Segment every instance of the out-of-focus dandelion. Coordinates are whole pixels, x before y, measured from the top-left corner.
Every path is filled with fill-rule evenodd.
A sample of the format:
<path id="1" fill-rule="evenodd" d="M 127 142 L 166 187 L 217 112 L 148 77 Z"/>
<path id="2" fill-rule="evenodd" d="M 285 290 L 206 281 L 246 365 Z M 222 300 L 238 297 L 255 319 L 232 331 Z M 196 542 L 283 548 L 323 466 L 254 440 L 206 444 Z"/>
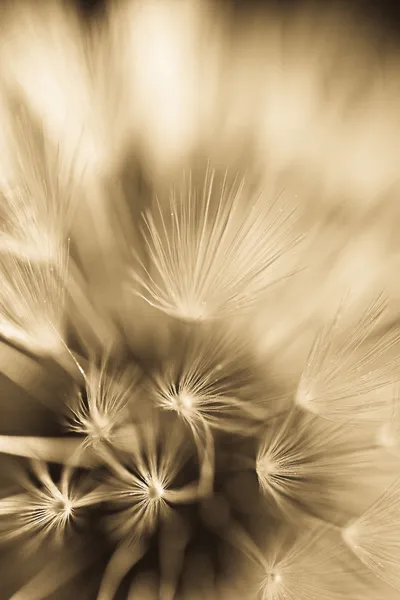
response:
<path id="1" fill-rule="evenodd" d="M 400 343 L 400 337 L 397 331 L 390 331 L 373 339 L 373 333 L 386 308 L 386 303 L 383 296 L 379 296 L 367 308 L 355 323 L 341 322 L 343 315 L 339 310 L 334 320 L 319 332 L 312 347 L 295 396 L 296 403 L 303 408 L 326 418 L 343 421 L 358 420 L 369 416 L 382 409 L 382 400 L 377 393 L 380 389 L 393 384 L 398 360 L 389 353 Z M 341 308 L 346 308 L 345 301 Z"/>
<path id="2" fill-rule="evenodd" d="M 288 267 L 283 260 L 283 269 L 279 262 L 301 240 L 295 229 L 297 217 L 295 206 L 271 189 L 256 193 L 247 186 L 245 180 L 236 177 L 231 185 L 226 172 L 220 185 L 216 181 L 216 173 L 208 169 L 202 192 L 198 193 L 191 177 L 184 181 L 179 193 L 173 191 L 168 202 L 164 205 L 157 199 L 155 212 L 146 212 L 144 236 L 149 251 L 149 265 L 142 264 L 144 274 L 135 271 L 134 278 L 139 284 L 139 294 L 150 304 L 175 317 L 190 321 L 202 320 L 229 315 L 250 307 L 256 303 L 268 287 L 288 276 Z"/>
<path id="3" fill-rule="evenodd" d="M 200 104 L 203 92 L 198 84 L 199 58 L 198 50 L 204 27 L 208 21 L 205 17 L 204 4 L 195 0 L 172 2 L 161 0 L 151 0 L 144 5 L 125 1 L 112 9 L 110 23 L 117 26 L 118 44 L 115 60 L 127 93 L 125 111 L 134 132 L 134 144 L 139 146 L 140 152 L 152 173 L 168 174 L 170 170 L 180 166 L 195 145 L 200 127 Z M 159 97 L 163 97 L 163 110 L 159 111 L 157 106 Z M 126 116 L 123 125 L 126 130 Z M 121 41 L 124 47 L 120 51 Z"/>
<path id="4" fill-rule="evenodd" d="M 360 517 L 343 528 L 342 535 L 343 539 L 347 545 L 368 568 L 385 582 L 400 591 L 400 574 L 399 570 L 400 538 L 399 524 L 400 520 L 400 483 L 397 479 Z"/>
<path id="5" fill-rule="evenodd" d="M 86 61 L 80 23 L 73 5 L 54 0 L 50 1 L 46 0 L 34 6 L 29 2 L 23 1 L 8 6 L 5 14 L 7 23 L 0 45 L 0 61 L 3 79 L 8 87 L 20 90 L 24 102 L 29 106 L 33 113 L 43 121 L 46 130 L 53 141 L 61 146 L 63 158 L 70 162 L 75 158 L 80 169 L 97 167 L 98 155 L 103 152 L 98 146 L 96 128 L 93 118 L 93 112 L 90 100 L 90 89 L 86 67 Z"/>

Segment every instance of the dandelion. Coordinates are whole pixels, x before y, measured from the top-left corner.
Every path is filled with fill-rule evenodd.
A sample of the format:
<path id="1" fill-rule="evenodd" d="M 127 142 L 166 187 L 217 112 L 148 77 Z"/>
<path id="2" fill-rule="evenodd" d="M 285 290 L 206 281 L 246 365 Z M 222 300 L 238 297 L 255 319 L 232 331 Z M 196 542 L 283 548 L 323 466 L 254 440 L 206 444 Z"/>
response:
<path id="1" fill-rule="evenodd" d="M 376 501 L 372 503 L 362 515 L 344 527 L 342 533 L 343 539 L 347 545 L 355 554 L 371 571 L 388 584 L 397 590 L 400 590 L 400 575 L 398 567 L 400 556 L 400 533 L 399 529 L 400 515 L 400 484 L 397 479 Z"/>
<path id="2" fill-rule="evenodd" d="M 224 176 L 221 187 L 216 182 L 216 173 L 208 169 L 202 194 L 198 194 L 190 176 L 188 182 L 184 181 L 180 194 L 172 191 L 169 201 L 164 206 L 157 200 L 157 211 L 146 213 L 144 237 L 149 253 L 149 267 L 142 262 L 144 275 L 135 272 L 134 277 L 142 289 L 137 292 L 150 304 L 177 318 L 191 321 L 204 320 L 236 313 L 255 304 L 270 286 L 288 275 L 284 267 L 279 270 L 279 261 L 295 247 L 301 238 L 295 233 L 296 210 L 280 196 L 268 198 L 269 189 L 257 195 L 247 190 L 245 180 L 234 179 L 233 185 L 228 183 L 228 172 Z"/>
<path id="3" fill-rule="evenodd" d="M 396 236 L 375 236 L 375 214 L 351 215 L 351 204 L 327 214 L 326 196 L 342 181 L 339 197 L 369 185 L 347 185 L 354 162 L 317 149 L 338 147 L 337 122 L 358 119 L 363 131 L 369 131 L 361 111 L 353 111 L 354 88 L 341 90 L 330 52 L 324 53 L 326 28 L 317 34 L 311 67 L 308 54 L 298 61 L 290 40 L 304 41 L 321 21 L 278 19 L 275 10 L 254 24 L 203 2 L 160 0 L 109 7 L 95 21 L 83 24 L 59 1 L 41 2 L 37 13 L 23 0 L 6 9 L 7 25 L 0 47 L 4 95 L 0 94 L 2 163 L 0 167 L 0 337 L 3 343 L 4 374 L 41 402 L 55 384 L 60 431 L 48 437 L 33 436 L 25 414 L 26 435 L 0 434 L 0 452 L 7 468 L 12 455 L 30 466 L 0 498 L 0 536 L 8 557 L 16 542 L 38 566 L 30 581 L 5 582 L 5 594 L 15 600 L 35 600 L 64 593 L 69 597 L 86 595 L 77 576 L 98 557 L 108 561 L 88 593 L 100 600 L 112 600 L 120 596 L 169 600 L 216 596 L 232 600 L 362 600 L 388 597 L 387 586 L 398 592 L 398 480 L 388 489 L 398 465 L 398 393 L 394 393 L 392 419 L 376 433 L 399 378 L 399 334 L 383 322 L 389 300 L 378 294 L 394 262 L 372 277 L 358 261 L 360 248 L 382 261 Z M 332 320 L 324 321 L 307 357 L 301 355 L 314 322 L 331 310 L 330 292 L 341 295 L 354 265 L 354 252 L 339 252 L 348 235 L 353 236 L 359 277 Z M 177 187 L 148 203 L 148 188 L 169 185 L 183 161 L 191 171 Z M 306 233 L 315 228 L 323 234 L 310 237 L 309 265 L 297 252 Z M 324 125 L 308 141 L 302 133 L 314 111 Z M 208 157 L 215 163 L 199 179 L 188 163 Z M 379 106 L 387 91 L 375 88 L 370 98 L 361 93 L 363 105 Z M 344 235 L 338 245 L 325 232 L 333 216 Z M 268 324 L 269 352 L 264 354 L 256 327 Z M 332 78 L 337 101 L 333 111 L 324 99 Z M 145 568 L 154 574 L 152 585 L 134 586 Z M 259 143 L 267 127 L 275 140 L 270 149 Z M 128 294 L 112 284 L 122 275 L 128 278 Z M 307 267 L 312 273 L 302 283 L 290 276 Z M 3 399 L 8 416 L 14 408 L 5 385 Z M 68 392 L 60 398 L 59 384 L 69 382 Z M 74 221 L 75 208 L 81 199 L 82 214 Z M 364 134 L 349 148 L 361 149 Z M 194 113 L 207 115 L 205 127 Z M 129 231 L 132 249 L 123 247 Z M 372 288 L 372 302 L 362 294 Z"/>
<path id="4" fill-rule="evenodd" d="M 295 398 L 296 403 L 303 408 L 326 418 L 343 421 L 361 419 L 377 413 L 382 407 L 382 400 L 379 395 L 379 390 L 392 384 L 398 361 L 389 353 L 398 346 L 400 339 L 398 332 L 390 331 L 373 340 L 373 333 L 387 306 L 382 294 L 370 304 L 355 323 L 341 323 L 341 310 L 337 313 L 334 321 L 328 324 L 317 336 L 313 345 L 299 383 Z M 344 301 L 342 308 L 347 308 Z"/>

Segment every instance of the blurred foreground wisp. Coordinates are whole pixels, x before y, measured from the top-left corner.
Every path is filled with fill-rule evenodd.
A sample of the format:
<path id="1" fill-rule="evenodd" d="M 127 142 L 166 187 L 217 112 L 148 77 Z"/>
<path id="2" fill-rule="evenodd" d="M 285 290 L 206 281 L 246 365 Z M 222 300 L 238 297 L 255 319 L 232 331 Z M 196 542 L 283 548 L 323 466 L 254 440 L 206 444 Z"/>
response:
<path id="1" fill-rule="evenodd" d="M 276 4 L 245 12 L 228 3 L 194 0 L 120 0 L 85 18 L 70 3 L 18 1 L 1 9 L 0 65 L 0 145 L 0 600 L 238 600 L 400 600 L 400 290 L 397 277 L 400 245 L 398 241 L 400 140 L 397 112 L 399 55 L 395 46 L 369 21 L 343 10 L 296 8 L 283 12 Z"/>

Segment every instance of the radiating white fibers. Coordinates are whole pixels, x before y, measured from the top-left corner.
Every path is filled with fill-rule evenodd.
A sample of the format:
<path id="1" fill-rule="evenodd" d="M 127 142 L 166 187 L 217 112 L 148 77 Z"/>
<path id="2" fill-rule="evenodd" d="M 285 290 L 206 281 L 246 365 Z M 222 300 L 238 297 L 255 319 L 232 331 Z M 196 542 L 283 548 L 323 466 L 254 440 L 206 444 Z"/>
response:
<path id="1" fill-rule="evenodd" d="M 360 305 L 359 316 L 352 320 L 345 317 L 348 300 L 344 300 L 334 319 L 318 332 L 311 349 L 296 392 L 295 401 L 298 406 L 327 418 L 342 421 L 352 421 L 362 419 L 382 408 L 382 401 L 378 394 L 381 389 L 393 385 L 397 374 L 398 363 L 397 356 L 393 351 L 399 347 L 400 337 L 396 329 L 390 330 L 382 335 L 373 336 L 385 310 L 387 303 L 382 294 L 364 307 L 365 300 Z"/>
<path id="2" fill-rule="evenodd" d="M 368 568 L 389 585 L 400 591 L 400 575 L 398 567 L 400 556 L 400 533 L 399 529 L 400 515 L 400 482 L 396 480 L 360 517 L 343 528 L 342 536 L 347 545 Z"/>
<path id="3" fill-rule="evenodd" d="M 33 262 L 28 259 L 17 257 L 11 252 L 0 252 L 0 335 L 8 341 L 34 354 L 56 356 L 63 352 L 63 340 L 65 332 L 65 283 L 63 270 L 59 273 L 57 267 L 48 262 Z"/>
<path id="4" fill-rule="evenodd" d="M 157 198 L 154 208 L 145 215 L 144 237 L 148 250 L 149 259 L 142 266 L 143 275 L 139 270 L 132 275 L 139 285 L 138 291 L 147 302 L 171 315 L 184 320 L 204 320 L 236 313 L 255 304 L 270 286 L 288 276 L 291 271 L 284 259 L 299 242 L 301 236 L 295 231 L 298 218 L 295 198 L 284 198 L 273 186 L 258 190 L 247 183 L 245 178 L 233 177 L 226 171 L 219 183 L 217 175 L 210 167 L 207 171 L 202 190 L 198 189 L 190 174 L 184 180 L 179 191 L 174 189 L 165 205 Z"/>
<path id="5" fill-rule="evenodd" d="M 3 542 L 19 537 L 25 538 L 22 542 L 27 550 L 33 551 L 45 543 L 43 538 L 49 537 L 52 542 L 62 545 L 72 522 L 76 519 L 80 508 L 94 504 L 98 501 L 98 495 L 78 488 L 76 482 L 72 481 L 73 471 L 65 468 L 58 483 L 54 481 L 49 472 L 47 464 L 41 461 L 31 461 L 31 472 L 38 479 L 36 484 L 30 477 L 29 472 L 23 474 L 19 483 L 22 488 L 22 493 L 0 499 L 0 518 L 1 538 Z"/>
<path id="6" fill-rule="evenodd" d="M 373 427 L 368 435 L 368 428 L 347 424 L 328 422 L 315 416 L 304 414 L 298 409 L 294 409 L 285 416 L 269 424 L 259 436 L 259 445 L 256 460 L 256 471 L 260 487 L 269 500 L 273 500 L 278 512 L 283 514 L 288 521 L 296 524 L 300 514 L 307 513 L 337 525 L 343 525 L 352 514 L 356 514 L 365 508 L 365 504 L 373 495 L 378 485 L 382 488 L 389 480 L 393 465 L 388 465 L 374 444 Z M 375 472 L 375 481 L 371 483 L 370 472 Z"/>
<path id="7" fill-rule="evenodd" d="M 265 600 L 343 600 L 349 597 L 361 599 L 368 591 L 364 581 L 355 579 L 353 584 L 351 570 L 347 571 L 342 564 L 346 559 L 340 544 L 340 539 L 334 530 L 324 524 L 311 521 L 303 524 L 307 527 L 307 532 L 296 536 L 293 531 L 284 530 L 278 535 L 266 556 L 266 572 L 260 588 L 260 599 Z M 347 557 L 348 564 L 352 564 Z"/>
<path id="8" fill-rule="evenodd" d="M 126 437 L 129 441 L 132 428 L 129 424 L 129 419 L 133 412 L 135 403 L 138 399 L 140 372 L 138 367 L 131 366 L 123 368 L 113 364 L 111 350 L 103 352 L 98 361 L 94 355 L 89 361 L 87 371 L 83 369 L 84 377 L 83 388 L 73 390 L 69 396 L 66 413 L 66 428 L 73 432 L 84 436 L 82 444 L 83 448 L 92 446 L 98 450 L 102 443 L 114 444 L 117 446 L 127 444 Z"/>

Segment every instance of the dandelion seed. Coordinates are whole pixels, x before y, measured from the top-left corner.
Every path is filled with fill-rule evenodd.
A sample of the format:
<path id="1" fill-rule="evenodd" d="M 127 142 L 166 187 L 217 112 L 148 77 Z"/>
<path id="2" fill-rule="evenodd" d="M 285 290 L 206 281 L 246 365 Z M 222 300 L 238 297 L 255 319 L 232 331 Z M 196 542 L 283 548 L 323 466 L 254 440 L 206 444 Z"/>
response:
<path id="1" fill-rule="evenodd" d="M 256 458 L 256 471 L 261 491 L 274 501 L 278 510 L 290 521 L 297 524 L 300 512 L 305 511 L 327 520 L 339 521 L 347 518 L 347 511 L 360 497 L 361 490 L 373 467 L 377 468 L 377 458 L 375 449 L 364 432 L 353 427 L 335 423 L 330 423 L 293 409 L 283 420 L 272 423 L 262 436 Z M 367 487 L 362 493 L 367 493 Z M 342 507 L 339 511 L 338 504 Z"/>
<path id="2" fill-rule="evenodd" d="M 206 424 L 212 428 L 246 434 L 244 421 L 248 422 L 248 434 L 264 420 L 271 409 L 271 402 L 265 370 L 261 366 L 242 337 L 232 330 L 205 326 L 201 331 L 189 331 L 189 335 L 177 341 L 181 348 L 172 360 L 166 360 L 151 380 L 151 390 L 156 406 L 165 410 L 176 412 L 183 421 L 194 427 Z"/>
<path id="3" fill-rule="evenodd" d="M 152 422 L 137 428 L 137 435 L 131 439 L 129 455 L 121 458 L 121 462 L 114 461 L 110 464 L 111 472 L 106 486 L 109 500 L 118 511 L 107 518 L 107 528 L 120 539 L 138 539 L 153 533 L 159 522 L 168 516 L 171 511 L 170 503 L 192 501 L 195 497 L 196 486 L 191 485 L 181 490 L 170 489 L 188 457 L 186 444 L 181 429 L 176 427 L 167 432 L 160 430 L 155 416 Z"/>
<path id="4" fill-rule="evenodd" d="M 371 339 L 374 329 L 384 313 L 387 304 L 381 295 L 366 309 L 357 322 L 350 325 L 341 322 L 341 312 L 337 313 L 335 320 L 322 330 L 317 336 L 311 350 L 296 393 L 295 401 L 300 407 L 329 419 L 344 421 L 361 419 L 375 414 L 382 409 L 382 400 L 378 393 L 380 389 L 392 384 L 397 369 L 397 359 L 389 354 L 400 342 L 399 333 L 391 331 L 375 340 Z"/>
<path id="5" fill-rule="evenodd" d="M 74 394 L 70 399 L 69 408 L 72 414 L 67 417 L 67 426 L 71 432 L 85 435 L 84 447 L 93 447 L 99 449 L 99 445 L 106 442 L 117 446 L 124 443 L 124 434 L 129 439 L 131 428 L 129 424 L 132 408 L 137 398 L 137 388 L 139 377 L 138 369 L 134 364 L 128 369 L 122 370 L 112 366 L 110 355 L 108 351 L 102 356 L 99 367 L 93 358 L 89 363 L 88 373 L 84 373 L 85 383 L 85 391 Z"/>
<path id="6" fill-rule="evenodd" d="M 1 214 L 0 252 L 13 253 L 22 260 L 34 262 L 39 261 L 49 262 L 55 269 L 62 265 L 60 258 L 68 238 L 75 204 L 77 172 L 73 178 L 72 167 L 66 165 L 59 153 L 53 146 L 41 129 L 40 125 L 19 100 L 11 100 L 9 112 L 9 142 L 10 150 L 16 159 L 15 172 L 11 177 L 11 181 L 1 180 L 0 188 L 3 198 Z"/>
<path id="7" fill-rule="evenodd" d="M 187 457 L 187 451 L 181 429 L 177 428 L 162 432 L 156 418 L 143 427 L 137 429 L 137 436 L 132 439 L 132 447 L 129 457 L 125 457 L 124 463 L 111 463 L 112 472 L 104 489 L 107 500 L 118 511 L 107 517 L 107 528 L 117 537 L 119 544 L 106 569 L 100 588 L 98 600 L 107 600 L 114 597 L 122 579 L 134 564 L 141 558 L 147 547 L 147 537 L 153 533 L 158 525 L 173 514 L 171 504 L 196 500 L 197 486 L 190 485 L 180 490 L 172 490 L 171 486 L 182 468 Z"/>
<path id="8" fill-rule="evenodd" d="M 6 521 L 2 524 L 6 531 L 2 533 L 2 540 L 9 540 L 21 537 L 28 536 L 33 549 L 38 545 L 42 544 L 45 538 L 49 537 L 57 544 L 61 544 L 70 525 L 76 518 L 76 511 L 81 508 L 98 502 L 98 494 L 88 494 L 73 488 L 69 471 L 65 471 L 58 484 L 54 482 L 49 473 L 48 467 L 45 462 L 33 461 L 32 466 L 32 472 L 36 476 L 39 486 L 26 476 L 22 477 L 21 484 L 25 491 L 16 495 L 0 499 L 0 517 L 7 517 Z"/>
<path id="9" fill-rule="evenodd" d="M 197 194 L 190 177 L 188 183 L 184 182 L 180 195 L 173 191 L 168 204 L 163 207 L 157 199 L 157 213 L 145 215 L 145 236 L 150 258 L 149 268 L 142 264 L 145 276 L 136 273 L 134 277 L 143 290 L 138 292 L 148 303 L 173 316 L 184 320 L 195 321 L 236 313 L 255 304 L 268 287 L 288 276 L 287 266 L 279 269 L 279 261 L 301 240 L 294 230 L 295 210 L 279 197 L 271 202 L 266 197 L 266 192 L 255 197 L 248 198 L 244 180 L 228 185 L 228 173 L 224 178 L 220 188 L 217 184 L 215 171 L 207 172 L 203 193 Z"/>
<path id="10" fill-rule="evenodd" d="M 343 540 L 359 559 L 365 565 L 380 578 L 395 589 L 400 590 L 400 573 L 398 568 L 400 557 L 400 484 L 397 480 L 357 519 L 344 528 L 342 532 Z"/>
<path id="11" fill-rule="evenodd" d="M 261 600 L 335 600 L 347 598 L 349 590 L 352 586 L 345 588 L 347 577 L 341 566 L 337 561 L 340 551 L 338 544 L 331 539 L 328 527 L 319 525 L 311 524 L 311 529 L 307 534 L 303 534 L 293 541 L 293 535 L 278 534 L 276 539 L 266 554 L 266 574 L 260 587 Z"/>
<path id="12" fill-rule="evenodd" d="M 214 450 L 213 429 L 249 436 L 263 421 L 270 410 L 267 384 L 264 373 L 257 382 L 257 360 L 252 361 L 252 357 L 242 339 L 227 330 L 212 329 L 207 327 L 199 334 L 179 342 L 181 350 L 180 357 L 174 356 L 174 360 L 167 360 L 152 379 L 150 392 L 154 399 L 156 406 L 166 411 L 173 411 L 189 426 L 197 447 L 201 468 L 199 493 L 208 495 L 212 490 L 214 471 Z"/>
<path id="13" fill-rule="evenodd" d="M 64 307 L 64 273 L 60 273 L 49 263 L 35 263 L 28 261 L 22 261 L 9 253 L 1 253 L 0 261 L 0 335 L 10 342 L 22 347 L 29 352 L 40 355 L 58 355 L 64 351 L 63 342 L 65 324 Z"/>

